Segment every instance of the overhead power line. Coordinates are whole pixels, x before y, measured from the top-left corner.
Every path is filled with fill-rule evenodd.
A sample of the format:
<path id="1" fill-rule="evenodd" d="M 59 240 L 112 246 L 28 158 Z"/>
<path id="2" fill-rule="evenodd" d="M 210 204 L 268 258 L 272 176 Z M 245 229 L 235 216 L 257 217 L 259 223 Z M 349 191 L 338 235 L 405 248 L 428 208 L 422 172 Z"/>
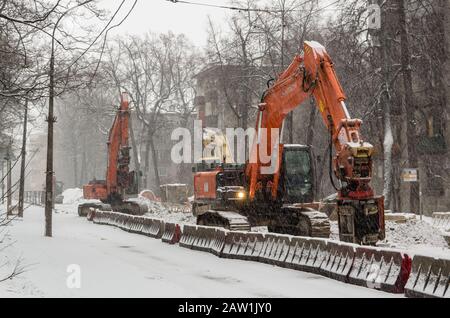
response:
<path id="1" fill-rule="evenodd" d="M 281 13 L 284 11 L 280 9 L 259 8 L 239 7 L 235 6 L 217 5 L 198 2 L 187 1 L 181 0 L 165 0 L 174 3 L 179 3 L 193 5 L 200 6 L 217 8 L 231 10 L 237 11 L 252 12 L 256 12 L 275 13 Z M 309 0 L 302 3 L 300 5 L 304 5 L 312 1 L 313 0 Z"/>
<path id="2" fill-rule="evenodd" d="M 165 0 L 175 4 L 180 3 L 184 4 L 191 5 L 216 8 L 244 12 L 253 12 L 276 13 L 282 13 L 286 11 L 304 11 L 301 9 L 282 10 L 280 9 L 259 8 L 239 7 L 235 6 L 217 5 L 198 2 L 189 1 L 181 0 Z M 311 12 L 311 15 L 314 15 L 328 9 L 332 6 L 336 5 L 340 0 L 338 0 L 315 10 Z M 314 0 L 309 0 L 299 4 L 300 6 L 305 5 L 313 1 Z"/>

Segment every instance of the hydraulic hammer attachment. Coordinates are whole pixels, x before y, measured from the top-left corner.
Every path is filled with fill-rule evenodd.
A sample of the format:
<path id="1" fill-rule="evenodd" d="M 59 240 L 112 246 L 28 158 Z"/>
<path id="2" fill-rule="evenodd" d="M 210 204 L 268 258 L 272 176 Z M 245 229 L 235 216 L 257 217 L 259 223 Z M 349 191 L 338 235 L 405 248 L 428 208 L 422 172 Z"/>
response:
<path id="1" fill-rule="evenodd" d="M 385 238 L 384 202 L 384 197 L 377 197 L 377 198 L 362 200 L 338 200 L 338 216 L 340 239 L 341 241 L 365 245 L 374 245 L 379 241 Z"/>

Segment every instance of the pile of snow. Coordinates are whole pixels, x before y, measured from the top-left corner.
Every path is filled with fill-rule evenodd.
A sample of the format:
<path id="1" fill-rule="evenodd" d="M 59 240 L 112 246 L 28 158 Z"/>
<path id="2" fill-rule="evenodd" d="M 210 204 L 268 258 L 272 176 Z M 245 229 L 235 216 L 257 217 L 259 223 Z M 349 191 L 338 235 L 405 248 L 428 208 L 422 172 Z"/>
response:
<path id="1" fill-rule="evenodd" d="M 418 219 L 410 219 L 405 222 L 401 223 L 390 221 L 386 221 L 386 239 L 378 244 L 378 245 L 409 250 L 415 250 L 415 248 L 420 246 L 425 247 L 444 249 L 448 249 L 448 244 L 440 231 L 432 226 L 430 223 L 424 220 L 422 221 Z M 339 230 L 337 222 L 331 221 L 331 234 L 330 238 L 334 240 L 339 240 Z"/>
<path id="2" fill-rule="evenodd" d="M 145 215 L 153 218 L 157 218 L 162 219 L 167 222 L 171 222 L 183 224 L 196 224 L 196 219 L 191 212 L 186 213 L 182 212 L 172 212 L 169 208 L 165 207 L 163 203 L 156 201 L 152 201 L 147 199 L 143 197 L 139 197 L 138 200 L 140 204 L 147 205 L 148 209 L 148 213 Z"/>
<path id="3" fill-rule="evenodd" d="M 72 189 L 66 189 L 62 194 L 64 198 L 63 200 L 63 204 L 73 204 L 79 202 L 83 199 L 83 190 L 78 188 L 74 188 Z"/>
<path id="4" fill-rule="evenodd" d="M 447 248 L 448 245 L 443 236 L 442 233 L 427 222 L 423 220 L 412 219 L 404 223 L 386 222 L 386 238 L 385 243 L 393 247 L 408 248 L 414 245 L 427 245 L 437 247 Z"/>

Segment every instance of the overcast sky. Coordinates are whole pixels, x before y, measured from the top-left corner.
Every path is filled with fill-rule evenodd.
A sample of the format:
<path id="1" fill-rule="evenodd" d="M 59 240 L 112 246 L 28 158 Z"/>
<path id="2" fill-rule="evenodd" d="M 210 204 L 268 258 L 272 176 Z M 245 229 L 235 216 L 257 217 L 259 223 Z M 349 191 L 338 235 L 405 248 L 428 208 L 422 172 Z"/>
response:
<path id="1" fill-rule="evenodd" d="M 183 4 L 181 3 L 172 3 L 166 0 L 138 0 L 136 7 L 126 21 L 118 28 L 113 32 L 116 34 L 140 34 L 148 32 L 150 30 L 154 32 L 166 32 L 170 30 L 176 33 L 184 33 L 198 46 L 204 46 L 206 43 L 207 31 L 207 20 L 208 14 L 214 20 L 223 21 L 226 15 L 231 13 L 228 10 Z M 114 12 L 123 0 L 101 0 L 101 6 Z M 223 5 L 228 5 L 228 0 L 196 0 L 193 2 L 199 2 Z M 123 17 L 135 1 L 133 0 L 126 0 L 126 4 L 121 11 Z M 118 16 L 115 21 L 121 21 Z"/>

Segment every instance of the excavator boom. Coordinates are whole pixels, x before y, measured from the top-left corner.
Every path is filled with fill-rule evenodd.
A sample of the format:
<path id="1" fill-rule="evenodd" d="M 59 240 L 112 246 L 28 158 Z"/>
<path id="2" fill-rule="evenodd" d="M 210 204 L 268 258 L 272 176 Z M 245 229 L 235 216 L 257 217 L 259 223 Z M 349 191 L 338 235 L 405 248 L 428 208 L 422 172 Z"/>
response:
<path id="1" fill-rule="evenodd" d="M 369 243 L 384 238 L 384 217 L 383 198 L 374 197 L 374 192 L 370 184 L 372 176 L 372 162 L 373 146 L 369 143 L 363 141 L 360 135 L 361 120 L 351 118 L 345 103 L 346 97 L 336 75 L 332 60 L 322 45 L 316 42 L 305 42 L 304 49 L 304 56 L 296 56 L 290 66 L 279 77 L 273 85 L 264 94 L 259 109 L 259 114 L 256 128 L 258 137 L 255 139 L 246 172 L 249 182 L 249 195 L 251 200 L 255 199 L 256 193 L 262 189 L 271 188 L 272 199 L 277 200 L 279 193 L 279 187 L 283 148 L 283 144 L 278 142 L 279 138 L 272 138 L 275 133 L 282 136 L 282 131 L 284 120 L 289 113 L 299 106 L 307 99 L 313 96 L 330 135 L 331 142 L 336 152 L 333 162 L 334 173 L 339 183 L 338 189 L 338 212 L 342 212 L 342 230 L 349 233 L 343 234 L 344 240 Z M 362 234 L 357 232 L 366 220 L 372 228 Z M 261 157 L 262 150 L 271 158 L 270 162 L 262 163 Z M 276 166 L 275 170 L 268 175 L 263 172 L 263 168 L 268 166 Z M 345 231 L 345 227 L 351 227 L 350 231 Z"/>
<path id="2" fill-rule="evenodd" d="M 250 226 L 268 226 L 270 231 L 294 235 L 322 237 L 329 237 L 330 225 L 327 215 L 319 211 L 325 204 L 315 202 L 314 172 L 310 148 L 302 145 L 285 145 L 281 142 L 285 118 L 306 100 L 313 97 L 320 112 L 330 137 L 330 176 L 338 194 L 336 210 L 338 214 L 340 240 L 363 244 L 374 244 L 378 241 L 384 239 L 384 210 L 382 197 L 375 197 L 371 184 L 373 146 L 362 139 L 360 132 L 362 121 L 351 117 L 345 103 L 346 97 L 336 75 L 332 60 L 322 45 L 314 41 L 305 43 L 303 56 L 296 56 L 291 64 L 263 94 L 257 115 L 256 132 L 248 162 L 243 166 L 224 163 L 217 165 L 203 163 L 197 166 L 194 178 L 195 198 L 192 211 L 197 218 L 197 223 L 203 225 L 222 226 L 232 229 L 250 228 Z M 332 158 L 333 148 L 336 155 Z M 334 181 L 333 172 L 338 182 Z"/>

